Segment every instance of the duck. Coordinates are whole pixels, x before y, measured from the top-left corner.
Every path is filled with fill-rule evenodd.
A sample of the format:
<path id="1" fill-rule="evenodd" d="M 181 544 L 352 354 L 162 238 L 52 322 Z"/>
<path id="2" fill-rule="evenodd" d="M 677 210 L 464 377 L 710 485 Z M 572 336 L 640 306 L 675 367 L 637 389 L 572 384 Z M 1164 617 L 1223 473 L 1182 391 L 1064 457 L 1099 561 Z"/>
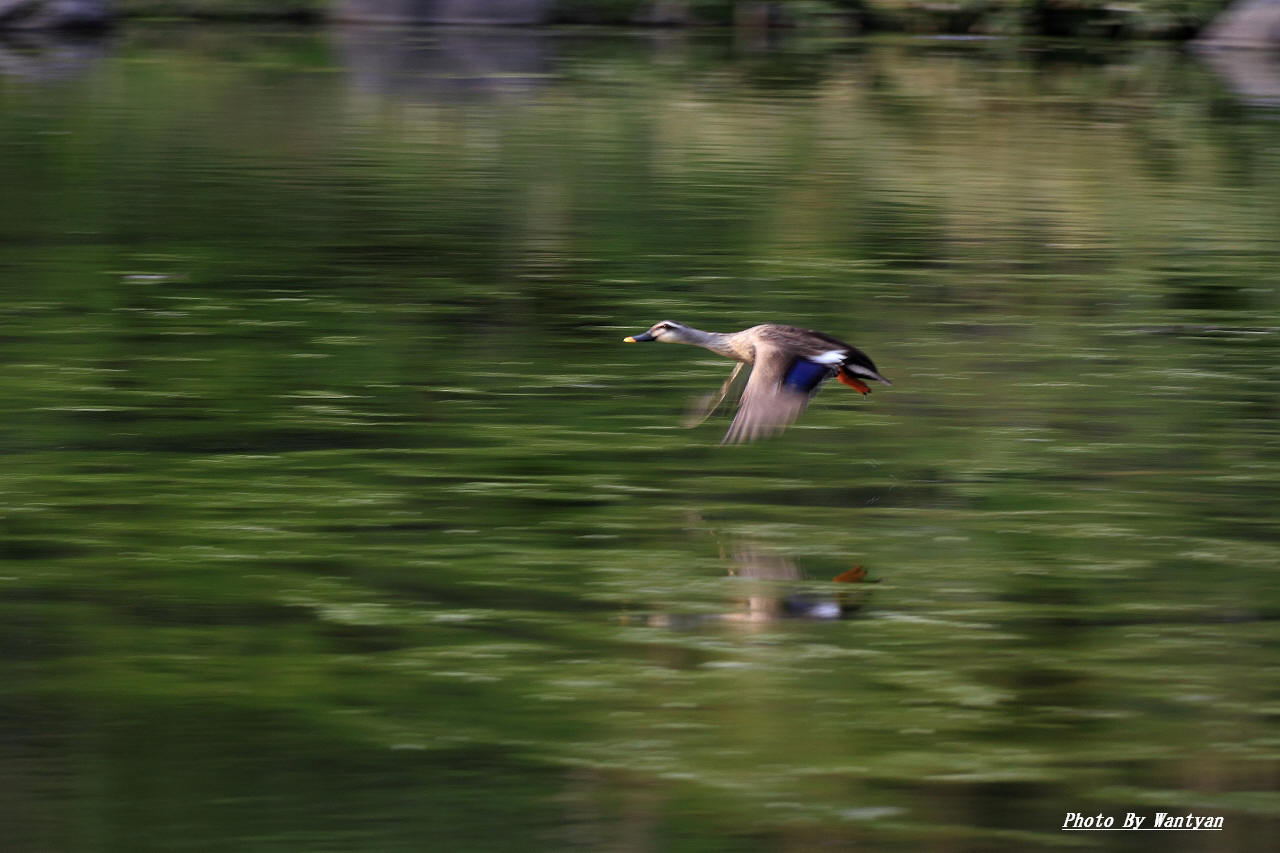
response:
<path id="1" fill-rule="evenodd" d="M 738 362 L 718 393 L 704 398 L 703 413 L 691 425 L 703 422 L 723 400 L 744 364 L 753 368 L 740 397 L 738 408 L 721 444 L 743 444 L 784 430 L 799 416 L 826 380 L 833 378 L 863 395 L 870 393 L 869 380 L 892 386 L 863 351 L 839 339 L 821 332 L 788 325 L 765 323 L 732 333 L 708 332 L 665 319 L 641 333 L 625 336 L 624 343 L 662 342 L 695 345 Z"/>

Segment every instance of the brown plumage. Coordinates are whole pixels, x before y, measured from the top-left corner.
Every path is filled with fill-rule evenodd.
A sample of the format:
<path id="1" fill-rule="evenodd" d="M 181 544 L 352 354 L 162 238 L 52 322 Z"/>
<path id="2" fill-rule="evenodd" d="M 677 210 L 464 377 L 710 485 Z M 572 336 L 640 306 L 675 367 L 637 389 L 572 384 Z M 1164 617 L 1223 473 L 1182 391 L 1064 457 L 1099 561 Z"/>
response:
<path id="1" fill-rule="evenodd" d="M 721 443 L 742 443 L 781 431 L 796 419 L 825 380 L 834 377 L 863 394 L 870 392 L 863 378 L 891 385 L 878 371 L 869 357 L 852 345 L 820 332 L 780 324 L 762 324 L 734 333 L 706 332 L 671 321 L 661 321 L 645 332 L 625 338 L 625 343 L 654 341 L 696 345 L 739 362 L 715 399 L 707 405 L 701 419 L 710 414 L 727 393 L 742 364 L 752 365 L 752 372 L 740 398 L 738 411 Z"/>

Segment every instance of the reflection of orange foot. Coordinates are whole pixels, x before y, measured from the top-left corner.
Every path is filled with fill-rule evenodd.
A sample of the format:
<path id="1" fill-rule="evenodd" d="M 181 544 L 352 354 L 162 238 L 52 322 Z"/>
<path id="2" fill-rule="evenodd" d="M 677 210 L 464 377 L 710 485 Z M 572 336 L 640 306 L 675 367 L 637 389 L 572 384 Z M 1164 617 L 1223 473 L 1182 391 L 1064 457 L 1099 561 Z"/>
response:
<path id="1" fill-rule="evenodd" d="M 867 571 L 860 565 L 851 568 L 835 576 L 832 581 L 839 583 L 855 583 L 864 580 L 867 575 Z"/>

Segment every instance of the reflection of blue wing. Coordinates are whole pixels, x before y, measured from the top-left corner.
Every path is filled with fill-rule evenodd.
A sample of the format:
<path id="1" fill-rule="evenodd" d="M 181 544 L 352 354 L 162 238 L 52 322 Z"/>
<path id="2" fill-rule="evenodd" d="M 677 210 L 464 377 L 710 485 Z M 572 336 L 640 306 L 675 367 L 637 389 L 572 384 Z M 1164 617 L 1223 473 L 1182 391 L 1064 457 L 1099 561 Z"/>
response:
<path id="1" fill-rule="evenodd" d="M 810 393 L 825 379 L 833 373 L 830 366 L 800 358 L 795 360 L 785 375 L 782 384 L 802 393 Z"/>

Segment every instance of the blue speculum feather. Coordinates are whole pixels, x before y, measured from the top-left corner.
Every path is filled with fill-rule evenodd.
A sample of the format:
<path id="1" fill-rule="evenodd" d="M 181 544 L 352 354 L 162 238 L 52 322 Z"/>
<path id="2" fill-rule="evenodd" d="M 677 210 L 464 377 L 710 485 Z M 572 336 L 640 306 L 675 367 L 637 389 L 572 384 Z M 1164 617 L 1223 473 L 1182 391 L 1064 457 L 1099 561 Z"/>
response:
<path id="1" fill-rule="evenodd" d="M 804 393 L 812 392 L 820 383 L 832 373 L 831 366 L 816 363 L 805 359 L 797 359 L 787 371 L 782 384 Z"/>

